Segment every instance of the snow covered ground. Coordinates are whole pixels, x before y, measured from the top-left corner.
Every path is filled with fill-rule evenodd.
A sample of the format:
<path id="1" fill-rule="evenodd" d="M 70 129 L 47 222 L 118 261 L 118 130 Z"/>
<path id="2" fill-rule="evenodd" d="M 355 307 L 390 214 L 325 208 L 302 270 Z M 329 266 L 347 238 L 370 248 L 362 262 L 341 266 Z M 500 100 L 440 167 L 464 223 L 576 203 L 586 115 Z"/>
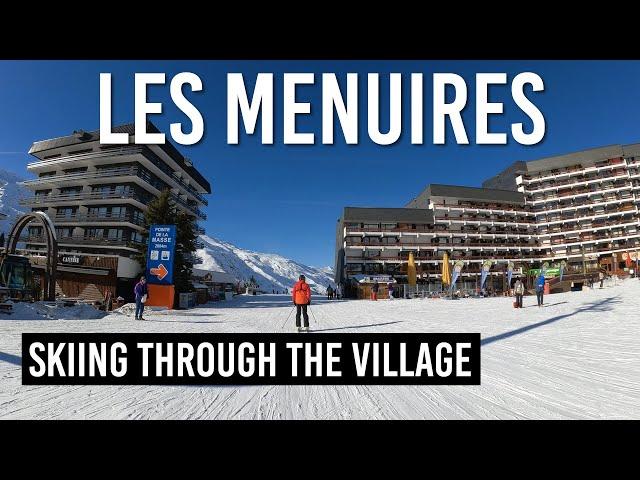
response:
<path id="1" fill-rule="evenodd" d="M 272 295 L 237 298 L 230 302 L 188 311 L 150 311 L 147 322 L 136 322 L 126 315 L 114 314 L 94 320 L 22 320 L 0 317 L 0 418 L 105 418 L 126 419 L 149 418 L 204 419 L 387 419 L 640 418 L 640 280 L 629 280 L 601 289 L 547 296 L 544 308 L 534 306 L 535 298 L 526 297 L 524 310 L 512 309 L 512 298 L 445 300 L 348 301 L 327 302 L 317 299 L 312 306 L 312 329 L 330 332 L 482 332 L 482 374 L 480 386 L 267 386 L 253 387 L 63 386 L 21 386 L 21 332 L 47 331 L 100 332 L 279 332 L 291 309 L 289 297 Z M 292 331 L 293 320 L 285 328 Z"/>

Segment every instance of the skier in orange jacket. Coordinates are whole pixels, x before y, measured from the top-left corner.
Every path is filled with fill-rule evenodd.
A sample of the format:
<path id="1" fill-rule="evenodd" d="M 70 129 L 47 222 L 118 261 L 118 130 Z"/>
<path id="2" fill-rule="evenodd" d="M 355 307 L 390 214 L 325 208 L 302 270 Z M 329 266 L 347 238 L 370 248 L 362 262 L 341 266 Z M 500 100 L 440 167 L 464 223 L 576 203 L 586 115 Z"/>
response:
<path id="1" fill-rule="evenodd" d="M 301 330 L 301 312 L 304 319 L 304 331 L 308 331 L 309 327 L 309 319 L 307 311 L 307 307 L 311 302 L 311 290 L 305 280 L 305 275 L 299 275 L 299 281 L 295 283 L 292 292 L 292 296 L 293 302 L 296 307 L 296 326 L 299 333 Z"/>

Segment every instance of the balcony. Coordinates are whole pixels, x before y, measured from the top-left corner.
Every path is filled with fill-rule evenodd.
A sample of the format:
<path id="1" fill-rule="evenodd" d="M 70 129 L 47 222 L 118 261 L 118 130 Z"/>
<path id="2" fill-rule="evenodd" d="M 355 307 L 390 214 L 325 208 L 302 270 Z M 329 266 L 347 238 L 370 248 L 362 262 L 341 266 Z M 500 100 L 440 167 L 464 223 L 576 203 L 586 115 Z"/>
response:
<path id="1" fill-rule="evenodd" d="M 117 214 L 113 215 L 109 214 L 100 215 L 82 214 L 73 214 L 69 215 L 56 215 L 53 219 L 55 224 L 73 224 L 80 223 L 84 224 L 95 223 L 119 223 L 123 222 L 130 223 L 140 226 L 144 226 L 144 218 L 130 214 Z"/>
<path id="2" fill-rule="evenodd" d="M 546 172 L 536 175 L 527 175 L 523 176 L 523 183 L 536 183 L 556 179 L 560 177 L 576 175 L 583 175 L 587 173 L 596 172 L 609 169 L 618 168 L 625 165 L 625 160 L 622 158 L 616 158 L 603 162 L 599 162 L 593 166 L 587 167 L 583 167 L 579 165 L 574 166 L 563 169 L 555 170 L 550 173 Z M 629 165 L 635 164 L 639 162 L 629 163 L 627 164 Z"/>
<path id="3" fill-rule="evenodd" d="M 125 239 L 102 237 L 78 236 L 58 236 L 57 240 L 60 245 L 80 246 L 87 245 L 107 247 L 126 247 L 136 249 L 141 245 L 146 244 L 143 242 L 134 241 L 129 239 Z M 38 243 L 46 244 L 46 237 L 39 235 L 28 235 L 19 237 L 21 242 L 40 244 Z"/>
<path id="4" fill-rule="evenodd" d="M 560 181 L 550 182 L 551 184 L 534 189 L 530 189 L 525 193 L 533 194 L 553 190 L 566 186 L 588 185 L 594 183 L 601 183 L 609 181 L 613 181 L 627 177 L 627 171 L 623 168 L 618 171 L 614 171 L 612 175 L 605 177 L 598 177 L 579 179 Z"/>
<path id="5" fill-rule="evenodd" d="M 135 191 L 123 192 L 97 192 L 85 192 L 61 194 L 57 194 L 37 195 L 32 197 L 20 199 L 19 204 L 25 206 L 39 206 L 48 204 L 53 205 L 69 202 L 73 203 L 79 201 L 107 200 L 120 199 L 132 199 L 144 205 L 145 205 L 154 198 L 151 196 L 146 197 Z"/>

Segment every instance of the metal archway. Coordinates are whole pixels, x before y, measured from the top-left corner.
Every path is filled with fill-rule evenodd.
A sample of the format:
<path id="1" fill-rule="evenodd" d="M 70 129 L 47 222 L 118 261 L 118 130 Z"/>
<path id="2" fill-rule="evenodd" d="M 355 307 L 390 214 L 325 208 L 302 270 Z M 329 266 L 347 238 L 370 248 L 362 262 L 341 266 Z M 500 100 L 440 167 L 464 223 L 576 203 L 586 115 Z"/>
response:
<path id="1" fill-rule="evenodd" d="M 10 232 L 8 237 L 6 250 L 7 254 L 15 254 L 17 244 L 23 229 L 32 221 L 37 220 L 42 224 L 45 235 L 47 247 L 47 257 L 45 274 L 44 295 L 46 300 L 55 300 L 56 284 L 56 275 L 58 256 L 58 244 L 54 224 L 46 213 L 42 212 L 30 212 L 23 215 L 17 219 Z"/>

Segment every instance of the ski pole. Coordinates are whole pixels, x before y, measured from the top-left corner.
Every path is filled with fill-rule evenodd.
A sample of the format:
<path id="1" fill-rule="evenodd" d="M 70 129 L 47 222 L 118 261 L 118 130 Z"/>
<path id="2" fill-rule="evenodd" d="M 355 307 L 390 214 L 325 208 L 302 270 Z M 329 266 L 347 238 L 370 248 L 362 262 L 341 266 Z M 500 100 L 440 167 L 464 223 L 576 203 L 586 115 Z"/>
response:
<path id="1" fill-rule="evenodd" d="M 313 318 L 316 325 L 317 326 L 318 326 L 317 317 L 316 319 L 314 312 L 313 314 L 313 309 L 312 311 L 310 304 L 309 306 L 309 310 L 311 313 Z"/>
<path id="2" fill-rule="evenodd" d="M 288 322 L 290 317 L 294 310 L 295 310 L 296 306 L 294 305 L 291 310 L 288 316 L 285 321 L 280 328 L 281 331 Z"/>

